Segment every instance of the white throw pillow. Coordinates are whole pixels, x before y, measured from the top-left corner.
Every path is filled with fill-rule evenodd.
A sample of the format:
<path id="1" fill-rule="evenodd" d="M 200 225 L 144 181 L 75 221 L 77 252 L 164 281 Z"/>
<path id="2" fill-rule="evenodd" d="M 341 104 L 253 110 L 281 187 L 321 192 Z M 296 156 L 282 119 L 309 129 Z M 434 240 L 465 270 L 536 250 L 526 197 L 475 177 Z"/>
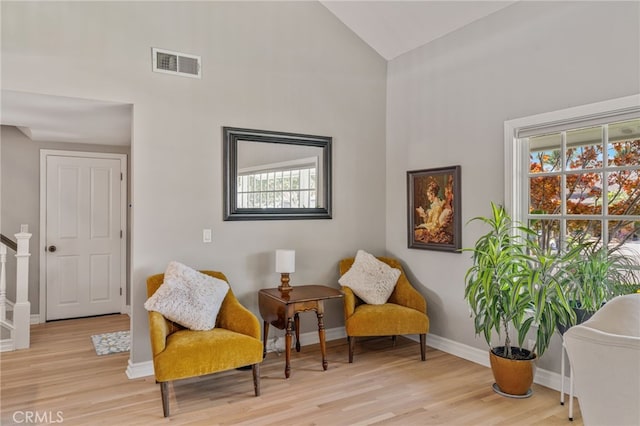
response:
<path id="1" fill-rule="evenodd" d="M 216 320 L 223 301 L 229 289 L 229 285 L 226 281 L 204 274 L 178 262 L 172 261 L 168 266 L 164 276 L 164 281 L 154 294 L 145 302 L 144 307 L 149 311 L 155 311 L 160 313 L 166 318 L 192 330 L 209 330 L 215 327 Z"/>
<path id="2" fill-rule="evenodd" d="M 349 270 L 339 279 L 339 283 L 343 286 L 349 287 L 355 294 L 368 304 L 379 305 L 386 303 L 394 289 L 401 272 L 399 269 L 393 268 L 363 250 L 358 250 L 353 264 Z"/>

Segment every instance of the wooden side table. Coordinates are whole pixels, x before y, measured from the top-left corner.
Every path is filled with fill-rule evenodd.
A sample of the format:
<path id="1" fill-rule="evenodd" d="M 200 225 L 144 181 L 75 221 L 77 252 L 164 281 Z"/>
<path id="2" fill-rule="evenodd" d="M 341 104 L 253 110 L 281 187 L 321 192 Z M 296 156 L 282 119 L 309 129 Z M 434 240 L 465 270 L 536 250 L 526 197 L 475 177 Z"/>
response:
<path id="1" fill-rule="evenodd" d="M 328 299 L 339 298 L 343 296 L 342 292 L 336 289 L 320 285 L 305 285 L 303 286 L 293 286 L 292 290 L 286 294 L 282 293 L 276 288 L 263 289 L 259 291 L 259 310 L 264 322 L 263 345 L 263 353 L 266 357 L 266 347 L 268 339 L 269 324 L 279 329 L 286 329 L 285 348 L 286 357 L 285 372 L 285 377 L 289 379 L 291 370 L 290 364 L 292 332 L 295 327 L 296 335 L 296 351 L 300 352 L 299 333 L 299 312 L 315 311 L 318 319 L 318 331 L 322 356 L 322 364 L 324 371 L 329 367 L 326 358 L 325 333 L 323 320 L 324 312 L 323 302 Z"/>

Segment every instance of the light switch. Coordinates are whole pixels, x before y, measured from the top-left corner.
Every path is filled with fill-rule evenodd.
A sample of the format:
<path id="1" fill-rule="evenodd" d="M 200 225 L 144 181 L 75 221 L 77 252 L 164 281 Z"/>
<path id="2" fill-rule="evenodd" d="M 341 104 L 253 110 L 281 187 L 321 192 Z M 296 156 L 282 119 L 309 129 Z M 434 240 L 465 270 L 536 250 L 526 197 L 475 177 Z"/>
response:
<path id="1" fill-rule="evenodd" d="M 211 243 L 212 241 L 212 230 L 210 229 L 203 229 L 203 242 L 206 243 Z"/>

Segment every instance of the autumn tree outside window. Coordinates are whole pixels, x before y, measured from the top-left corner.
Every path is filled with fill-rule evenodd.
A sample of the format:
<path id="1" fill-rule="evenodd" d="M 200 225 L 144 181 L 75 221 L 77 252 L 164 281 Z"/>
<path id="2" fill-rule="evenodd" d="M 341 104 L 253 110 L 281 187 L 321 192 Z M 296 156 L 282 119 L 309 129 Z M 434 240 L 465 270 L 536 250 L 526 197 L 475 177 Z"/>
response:
<path id="1" fill-rule="evenodd" d="M 631 248 L 631 255 L 640 257 L 640 162 L 640 96 L 625 98 L 625 102 L 609 102 L 505 122 L 505 133 L 507 153 L 507 204 L 512 210 L 512 215 L 536 230 L 543 246 L 556 250 L 573 238 Z"/>

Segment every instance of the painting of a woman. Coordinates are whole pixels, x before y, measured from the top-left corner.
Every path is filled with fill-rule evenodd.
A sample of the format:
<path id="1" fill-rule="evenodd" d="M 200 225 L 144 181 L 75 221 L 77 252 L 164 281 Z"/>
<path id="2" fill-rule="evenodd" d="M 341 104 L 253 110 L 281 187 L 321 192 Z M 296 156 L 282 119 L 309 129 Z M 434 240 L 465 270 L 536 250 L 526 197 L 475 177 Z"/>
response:
<path id="1" fill-rule="evenodd" d="M 410 214 L 411 230 L 409 247 L 422 248 L 430 248 L 447 250 L 451 247 L 457 248 L 456 221 L 456 202 L 455 189 L 457 172 L 459 175 L 459 168 L 448 168 L 445 172 L 438 169 L 426 171 L 410 172 L 409 179 Z M 429 247 L 421 247 L 422 244 L 429 245 Z"/>
<path id="2" fill-rule="evenodd" d="M 439 198 L 438 196 L 440 189 L 438 184 L 434 179 L 428 183 L 426 195 L 430 205 L 426 212 L 422 206 L 419 206 L 416 210 L 418 214 L 422 219 L 423 223 L 420 223 L 416 228 L 422 228 L 432 232 L 440 228 L 440 216 L 443 210 L 444 201 Z"/>

